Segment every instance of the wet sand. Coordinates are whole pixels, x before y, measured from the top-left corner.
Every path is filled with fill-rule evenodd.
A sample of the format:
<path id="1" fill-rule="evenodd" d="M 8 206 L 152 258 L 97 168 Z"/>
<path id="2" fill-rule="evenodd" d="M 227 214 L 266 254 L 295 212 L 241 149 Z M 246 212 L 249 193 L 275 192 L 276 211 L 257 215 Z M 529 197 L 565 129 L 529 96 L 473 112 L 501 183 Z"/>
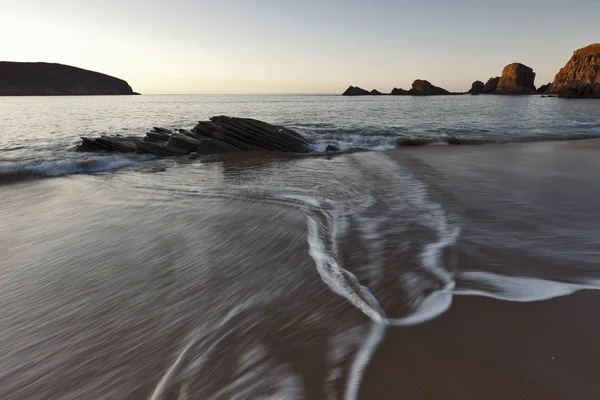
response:
<path id="1" fill-rule="evenodd" d="M 597 399 L 600 394 L 600 342 L 600 322 L 595 316 L 595 311 L 600 303 L 600 294 L 592 292 L 581 292 L 570 296 L 542 302 L 524 303 L 509 303 L 492 299 L 465 297 L 455 297 L 452 307 L 443 315 L 422 325 L 400 329 L 390 329 L 367 371 L 361 392 L 361 399 L 456 399 L 462 400 L 483 399 L 546 399 L 550 400 L 579 399 Z"/>
<path id="2" fill-rule="evenodd" d="M 332 157 L 328 159 L 243 158 L 169 166 L 164 173 L 147 173 L 147 166 L 112 173 L 64 177 L 2 186 L 0 241 L 0 399 L 266 399 L 600 399 L 600 324 L 595 317 L 600 292 L 577 290 L 600 287 L 599 243 L 600 159 L 595 151 L 581 151 L 581 142 L 513 145 L 438 147 Z M 381 325 L 371 321 L 377 317 L 395 318 L 406 326 Z M 335 226 L 334 211 L 339 207 L 345 218 Z M 452 225 L 460 224 L 460 234 L 454 242 Z"/>

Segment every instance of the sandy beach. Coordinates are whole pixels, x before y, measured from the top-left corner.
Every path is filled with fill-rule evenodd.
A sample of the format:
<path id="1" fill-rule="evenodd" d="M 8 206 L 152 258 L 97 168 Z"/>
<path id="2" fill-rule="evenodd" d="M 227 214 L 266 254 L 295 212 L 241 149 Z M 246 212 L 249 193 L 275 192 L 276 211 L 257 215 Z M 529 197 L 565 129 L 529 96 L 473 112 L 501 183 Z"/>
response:
<path id="1" fill-rule="evenodd" d="M 2 186 L 0 249 L 3 255 L 0 279 L 1 307 L 0 360 L 0 398 L 7 399 L 242 399 L 596 399 L 600 393 L 597 377 L 600 370 L 599 324 L 594 317 L 600 279 L 597 201 L 600 188 L 594 184 L 600 171 L 600 158 L 582 141 L 479 146 L 439 146 L 323 157 L 294 157 L 253 154 L 170 165 L 157 174 L 155 162 L 142 163 L 115 172 L 13 182 Z"/>

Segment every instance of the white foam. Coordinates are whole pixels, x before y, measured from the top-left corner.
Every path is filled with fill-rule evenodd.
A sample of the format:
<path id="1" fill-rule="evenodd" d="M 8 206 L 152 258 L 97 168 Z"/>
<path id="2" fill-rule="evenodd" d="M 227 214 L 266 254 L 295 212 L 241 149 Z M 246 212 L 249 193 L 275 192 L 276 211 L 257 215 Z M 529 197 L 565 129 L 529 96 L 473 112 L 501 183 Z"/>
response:
<path id="1" fill-rule="evenodd" d="M 547 300 L 554 298 L 572 294 L 580 290 L 600 290 L 600 280 L 594 279 L 579 279 L 580 282 L 560 282 L 538 278 L 517 276 L 508 276 L 482 271 L 465 271 L 459 273 L 457 278 L 458 282 L 458 287 L 452 291 L 457 295 L 466 295 L 487 297 L 505 301 L 518 302 L 529 302 Z M 491 289 L 485 289 L 469 288 L 469 283 L 480 283 Z"/>
<path id="2" fill-rule="evenodd" d="M 309 215 L 308 218 L 308 235 L 309 253 L 316 265 L 318 272 L 325 283 L 337 294 L 344 297 L 348 300 L 370 318 L 377 323 L 386 324 L 387 319 L 378 302 L 369 290 L 360 284 L 357 278 L 351 273 L 345 269 L 341 268 L 336 258 L 335 249 L 326 249 L 324 241 L 321 237 L 320 228 L 325 228 Z M 360 291 L 359 295 L 348 283 L 352 283 Z M 331 235 L 327 240 L 335 241 L 335 231 Z M 332 225 L 330 229 L 335 230 L 335 223 L 331 221 Z"/>
<path id="3" fill-rule="evenodd" d="M 361 385 L 365 370 L 369 363 L 377 348 L 381 342 L 385 334 L 386 326 L 372 321 L 372 326 L 368 336 L 364 340 L 362 345 L 359 350 L 351 367 L 346 387 L 345 400 L 354 400 L 358 399 L 359 390 Z"/>
<path id="4" fill-rule="evenodd" d="M 72 159 L 38 162 L 25 162 L 11 163 L 0 165 L 0 174 L 5 173 L 11 173 L 26 172 L 38 174 L 38 175 L 52 177 L 71 174 L 97 172 L 121 168 L 127 166 L 134 164 L 136 161 L 130 158 L 119 156 L 111 156 L 99 157 L 92 157 Z"/>

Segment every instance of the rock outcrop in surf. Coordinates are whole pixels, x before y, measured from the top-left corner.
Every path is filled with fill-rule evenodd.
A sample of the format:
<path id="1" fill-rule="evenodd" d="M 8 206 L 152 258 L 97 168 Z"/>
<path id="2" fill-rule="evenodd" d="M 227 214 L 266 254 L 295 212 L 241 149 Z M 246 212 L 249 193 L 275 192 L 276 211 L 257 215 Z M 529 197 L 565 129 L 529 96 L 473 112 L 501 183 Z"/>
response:
<path id="1" fill-rule="evenodd" d="M 600 98 L 600 43 L 596 43 L 580 49 L 576 50 L 571 58 L 555 77 L 550 92 L 559 95 L 560 97 L 579 98 Z"/>
<path id="2" fill-rule="evenodd" d="M 136 94 L 127 82 L 121 79 L 100 73 L 62 64 L 38 62 L 0 62 L 0 96 L 35 96 L 58 95 L 132 95 Z"/>
<path id="3" fill-rule="evenodd" d="M 102 136 L 98 138 L 82 137 L 82 142 L 76 150 L 87 152 L 94 152 L 98 151 L 151 154 L 162 156 L 179 156 L 188 155 L 199 156 L 219 153 L 245 151 L 271 151 L 301 153 L 308 153 L 309 141 L 298 133 L 286 128 L 269 124 L 255 119 L 220 116 L 216 116 L 207 121 L 201 121 L 191 130 L 179 129 L 175 131 L 156 127 L 144 137 L 132 136 Z"/>

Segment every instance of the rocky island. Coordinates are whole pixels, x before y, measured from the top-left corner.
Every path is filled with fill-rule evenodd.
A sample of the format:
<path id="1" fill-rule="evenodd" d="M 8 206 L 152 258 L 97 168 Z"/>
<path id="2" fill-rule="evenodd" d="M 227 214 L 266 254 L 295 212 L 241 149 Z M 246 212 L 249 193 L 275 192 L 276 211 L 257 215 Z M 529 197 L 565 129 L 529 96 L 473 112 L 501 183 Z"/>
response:
<path id="1" fill-rule="evenodd" d="M 406 90 L 399 88 L 395 88 L 388 94 L 396 96 L 422 96 L 445 95 L 452 95 L 458 93 L 452 93 L 440 87 L 435 86 L 426 80 L 418 79 L 414 81 L 410 90 Z M 341 95 L 348 96 L 382 95 L 384 94 L 375 89 L 371 91 L 366 90 L 359 87 L 351 86 Z"/>
<path id="2" fill-rule="evenodd" d="M 542 85 L 536 89 L 534 83 L 536 75 L 533 69 L 521 63 L 511 63 L 504 67 L 501 77 L 490 77 L 485 84 L 481 80 L 476 80 L 467 93 L 474 95 L 486 94 L 507 95 L 547 95 L 551 97 L 581 98 L 600 98 L 600 43 L 595 43 L 575 51 L 572 57 L 556 76 L 553 82 Z M 389 95 L 402 96 L 421 96 L 457 94 L 435 86 L 425 80 L 415 80 L 410 91 L 395 87 Z M 357 87 L 351 86 L 342 94 L 347 96 L 381 95 L 377 90 L 370 91 Z"/>
<path id="3" fill-rule="evenodd" d="M 63 95 L 132 95 L 136 94 L 127 82 L 121 79 L 100 73 L 62 64 L 39 62 L 5 62 L 0 62 L 0 96 L 40 96 Z"/>

